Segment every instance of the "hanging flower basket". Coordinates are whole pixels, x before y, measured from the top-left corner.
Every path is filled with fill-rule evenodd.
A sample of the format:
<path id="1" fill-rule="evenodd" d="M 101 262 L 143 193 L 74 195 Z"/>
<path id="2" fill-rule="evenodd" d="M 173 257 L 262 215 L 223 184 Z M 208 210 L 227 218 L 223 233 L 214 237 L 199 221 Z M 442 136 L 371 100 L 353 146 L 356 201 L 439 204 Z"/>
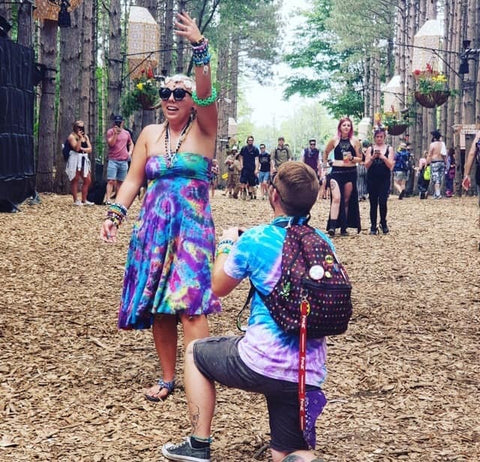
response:
<path id="1" fill-rule="evenodd" d="M 155 104 L 155 103 L 148 94 L 143 94 L 143 93 L 138 95 L 138 99 L 141 105 L 143 110 L 152 110 L 156 109 Z"/>
<path id="2" fill-rule="evenodd" d="M 397 136 L 402 134 L 407 130 L 408 126 L 407 124 L 397 124 L 395 125 L 391 125 L 387 126 L 388 135 Z"/>
<path id="3" fill-rule="evenodd" d="M 442 105 L 447 101 L 450 93 L 447 89 L 446 91 L 433 91 L 429 93 L 423 93 L 416 91 L 415 94 L 415 98 L 418 103 L 424 107 L 431 108 Z"/>
<path id="4" fill-rule="evenodd" d="M 122 95 L 122 100 L 121 104 L 123 117 L 129 117 L 134 112 L 138 110 L 156 110 L 160 105 L 158 89 L 153 72 L 149 67 L 147 70 L 142 69 L 140 79 L 134 79 L 133 88 Z"/>

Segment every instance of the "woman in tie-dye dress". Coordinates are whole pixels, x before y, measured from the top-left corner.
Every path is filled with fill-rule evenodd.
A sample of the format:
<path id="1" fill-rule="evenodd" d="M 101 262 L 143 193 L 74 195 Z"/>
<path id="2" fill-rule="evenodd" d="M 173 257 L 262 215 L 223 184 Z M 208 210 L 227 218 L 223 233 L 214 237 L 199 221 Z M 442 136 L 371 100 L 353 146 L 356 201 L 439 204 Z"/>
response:
<path id="1" fill-rule="evenodd" d="M 118 229 L 146 176 L 148 187 L 138 219 L 134 224 L 127 260 L 118 324 L 120 329 L 140 329 L 152 327 L 155 346 L 164 376 L 154 385 L 145 391 L 146 398 L 152 401 L 164 400 L 174 390 L 177 347 L 177 322 L 181 322 L 184 332 L 184 344 L 188 344 L 191 340 L 208 336 L 207 314 L 220 311 L 220 303 L 212 293 L 210 276 L 215 242 L 214 229 L 209 202 L 209 173 L 215 147 L 217 111 L 209 64 L 208 41 L 202 37 L 195 23 L 186 12 L 177 16 L 176 33 L 188 39 L 192 44 L 196 64 L 195 81 L 181 74 L 167 79 L 160 90 L 161 104 L 166 122 L 160 125 L 149 125 L 143 129 L 136 144 L 129 173 L 117 195 L 117 202 L 110 207 L 100 235 L 107 242 L 115 242 Z"/>

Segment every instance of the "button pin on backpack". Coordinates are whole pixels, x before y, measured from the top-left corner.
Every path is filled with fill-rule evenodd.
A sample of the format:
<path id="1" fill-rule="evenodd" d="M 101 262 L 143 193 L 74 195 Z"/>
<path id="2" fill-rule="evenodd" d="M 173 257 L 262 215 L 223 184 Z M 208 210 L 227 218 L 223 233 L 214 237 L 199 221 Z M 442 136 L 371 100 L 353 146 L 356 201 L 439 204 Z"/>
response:
<path id="1" fill-rule="evenodd" d="M 286 284 L 284 284 L 280 293 L 281 296 L 285 298 L 289 298 L 288 297 L 290 293 L 291 285 L 289 280 Z"/>
<path id="2" fill-rule="evenodd" d="M 322 266 L 318 265 L 314 265 L 310 268 L 309 273 L 309 275 L 311 279 L 316 280 L 316 281 L 322 279 L 324 275 L 324 270 Z"/>

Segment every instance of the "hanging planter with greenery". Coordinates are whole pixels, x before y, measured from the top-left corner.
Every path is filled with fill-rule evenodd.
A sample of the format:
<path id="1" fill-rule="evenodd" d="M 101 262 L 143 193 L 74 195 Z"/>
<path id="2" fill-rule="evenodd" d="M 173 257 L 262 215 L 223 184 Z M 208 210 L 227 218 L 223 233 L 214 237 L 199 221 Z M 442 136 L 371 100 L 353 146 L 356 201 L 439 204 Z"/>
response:
<path id="1" fill-rule="evenodd" d="M 427 64 L 425 70 L 414 70 L 413 74 L 417 82 L 414 94 L 416 101 L 421 105 L 428 108 L 432 108 L 444 104 L 454 92 L 449 90 L 446 76 L 444 74 L 434 70 L 430 64 Z"/>
<path id="2" fill-rule="evenodd" d="M 133 89 L 123 95 L 121 104 L 123 117 L 129 117 L 134 112 L 138 110 L 155 110 L 159 105 L 159 97 L 158 88 L 152 70 L 148 69 L 147 71 L 143 70 L 140 78 L 133 80 Z"/>
<path id="3" fill-rule="evenodd" d="M 409 120 L 409 111 L 408 109 L 401 111 L 395 111 L 393 107 L 391 111 L 387 111 L 381 114 L 380 115 L 381 126 L 382 124 L 387 130 L 389 135 L 397 136 L 404 133 L 411 124 Z"/>

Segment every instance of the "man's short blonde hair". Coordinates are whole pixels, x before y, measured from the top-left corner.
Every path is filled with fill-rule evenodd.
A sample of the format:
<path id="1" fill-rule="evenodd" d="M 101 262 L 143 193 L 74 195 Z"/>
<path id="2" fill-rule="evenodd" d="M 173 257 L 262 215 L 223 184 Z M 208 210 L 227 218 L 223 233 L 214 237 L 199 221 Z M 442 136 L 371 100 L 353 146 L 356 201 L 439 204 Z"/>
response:
<path id="1" fill-rule="evenodd" d="M 292 216 L 303 216 L 308 214 L 315 203 L 319 192 L 319 184 L 316 172 L 309 166 L 302 162 L 292 161 L 283 163 L 279 168 L 273 181 L 273 185 L 278 192 L 280 196 L 282 208 L 287 215 Z"/>

